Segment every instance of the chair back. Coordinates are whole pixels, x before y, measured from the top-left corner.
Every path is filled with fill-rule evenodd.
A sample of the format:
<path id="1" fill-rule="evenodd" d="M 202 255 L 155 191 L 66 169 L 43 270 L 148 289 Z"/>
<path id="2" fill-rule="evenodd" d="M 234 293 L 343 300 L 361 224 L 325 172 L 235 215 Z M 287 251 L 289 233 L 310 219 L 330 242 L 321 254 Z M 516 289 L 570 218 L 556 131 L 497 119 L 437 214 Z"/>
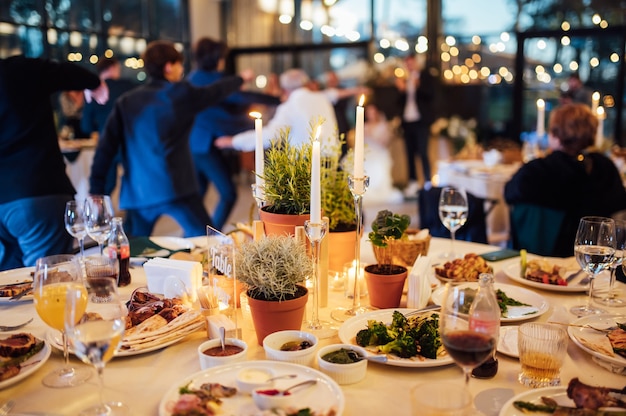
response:
<path id="1" fill-rule="evenodd" d="M 420 224 L 420 228 L 428 228 L 432 236 L 437 237 L 450 238 L 450 232 L 442 223 L 439 216 L 439 200 L 442 188 L 438 187 L 433 187 L 427 190 L 423 189 L 418 192 L 418 212 Z M 464 226 L 458 229 L 455 235 L 456 239 L 488 244 L 486 220 L 485 199 L 475 196 L 469 192 L 467 193 L 468 203 L 468 218 Z"/>

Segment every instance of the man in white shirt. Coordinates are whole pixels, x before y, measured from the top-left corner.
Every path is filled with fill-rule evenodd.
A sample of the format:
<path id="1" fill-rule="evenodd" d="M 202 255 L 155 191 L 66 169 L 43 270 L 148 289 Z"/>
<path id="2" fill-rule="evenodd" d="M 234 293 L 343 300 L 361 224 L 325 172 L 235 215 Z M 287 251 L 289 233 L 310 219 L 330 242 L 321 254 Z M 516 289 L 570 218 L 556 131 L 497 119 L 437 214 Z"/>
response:
<path id="1" fill-rule="evenodd" d="M 324 120 L 319 137 L 323 148 L 327 146 L 335 146 L 337 142 L 337 123 L 332 103 L 336 98 L 332 96 L 332 92 L 311 91 L 307 86 L 310 80 L 307 74 L 302 69 L 290 69 L 280 75 L 280 86 L 284 91 L 286 100 L 277 107 L 274 117 L 263 127 L 264 148 L 268 148 L 272 139 L 277 138 L 280 129 L 290 128 L 290 141 L 292 145 L 298 146 L 303 143 L 307 143 L 313 135 L 312 129 L 321 116 Z M 215 140 L 216 147 L 224 148 L 232 148 L 242 151 L 253 151 L 255 147 L 255 130 L 251 130 L 232 136 L 223 136 Z"/>

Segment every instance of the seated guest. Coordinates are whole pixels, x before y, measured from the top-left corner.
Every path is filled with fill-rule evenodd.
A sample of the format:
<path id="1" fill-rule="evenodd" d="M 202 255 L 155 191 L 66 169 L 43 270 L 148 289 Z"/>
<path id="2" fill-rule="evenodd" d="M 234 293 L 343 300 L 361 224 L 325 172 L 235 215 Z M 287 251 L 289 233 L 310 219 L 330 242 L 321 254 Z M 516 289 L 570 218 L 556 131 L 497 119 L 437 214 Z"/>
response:
<path id="1" fill-rule="evenodd" d="M 105 85 L 101 85 L 97 75 L 75 64 L 16 56 L 0 60 L 0 163 L 0 175 L 3 185 L 0 194 L 0 270 L 34 265 L 38 257 L 72 252 L 73 238 L 65 231 L 63 218 L 66 202 L 74 198 L 76 192 L 66 173 L 66 167 L 59 147 L 50 95 L 56 92 L 66 90 L 94 89 L 93 99 L 104 103 L 109 95 Z"/>
<path id="2" fill-rule="evenodd" d="M 573 255 L 573 243 L 580 218 L 587 215 L 610 216 L 621 210 L 626 209 L 626 192 L 620 174 L 612 161 L 602 154 L 592 149 L 597 128 L 598 121 L 586 104 L 572 103 L 557 108 L 550 114 L 549 137 L 550 154 L 544 158 L 533 160 L 522 166 L 506 185 L 504 194 L 506 202 L 512 206 L 512 232 L 526 235 L 537 240 L 554 239 L 554 247 L 542 248 L 547 251 L 537 254 L 559 256 L 564 257 Z M 526 215 L 527 219 L 533 215 L 535 224 L 542 223 L 541 229 L 531 230 L 526 226 L 524 228 L 516 227 L 516 210 L 518 206 L 534 207 L 534 213 Z M 548 223 L 543 217 L 552 217 Z M 515 247 L 528 249 L 533 252 L 530 247 Z"/>
<path id="3" fill-rule="evenodd" d="M 116 101 L 99 141 L 94 158 L 90 180 L 90 193 L 95 194 L 103 193 L 109 168 L 119 150 L 124 173 L 121 180 L 120 208 L 127 210 L 129 227 L 125 227 L 128 234 L 138 236 L 149 236 L 157 220 L 163 215 L 169 215 L 183 228 L 185 236 L 206 235 L 206 225 L 213 225 L 204 205 L 199 190 L 189 144 L 189 132 L 198 113 L 223 99 L 241 86 L 243 80 L 239 77 L 226 77 L 206 87 L 195 87 L 185 81 L 181 81 L 183 74 L 183 57 L 171 42 L 156 41 L 149 44 L 143 57 L 146 70 L 151 78 L 149 82 L 126 93 Z"/>

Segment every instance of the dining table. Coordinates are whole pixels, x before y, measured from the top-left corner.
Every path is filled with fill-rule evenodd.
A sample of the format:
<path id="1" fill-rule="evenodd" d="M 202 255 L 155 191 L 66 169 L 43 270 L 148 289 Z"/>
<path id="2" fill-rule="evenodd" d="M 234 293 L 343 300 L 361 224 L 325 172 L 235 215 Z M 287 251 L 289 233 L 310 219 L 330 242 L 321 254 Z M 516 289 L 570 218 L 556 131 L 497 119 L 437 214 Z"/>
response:
<path id="1" fill-rule="evenodd" d="M 193 374 L 201 371 L 198 355 L 198 346 L 207 340 L 207 331 L 199 330 L 176 343 L 144 354 L 113 358 L 104 369 L 104 396 L 106 400 L 122 401 L 130 407 L 133 415 L 158 415 L 160 402 L 167 392 Z M 418 414 L 412 412 L 409 395 L 412 387 L 423 382 L 446 381 L 462 384 L 464 380 L 462 370 L 453 363 L 447 365 L 430 367 L 407 367 L 369 362 L 365 378 L 355 384 L 341 385 L 341 392 L 345 400 L 344 415 L 349 416 L 386 414 L 400 416 Z M 42 384 L 42 376 L 63 365 L 63 353 L 54 347 L 51 356 L 41 367 L 26 378 L 0 390 L 0 401 L 10 399 L 16 402 L 11 414 L 49 416 L 72 415 L 99 401 L 98 379 L 95 375 L 84 384 L 68 388 L 49 388 Z M 513 396 L 533 390 L 517 382 L 521 364 L 517 357 L 498 353 L 499 368 L 495 377 L 488 379 L 471 378 L 469 386 L 477 413 L 487 416 L 497 416 L 505 403 Z M 507 271 L 521 259 L 515 257 L 492 263 L 496 284 L 505 284 L 534 291 L 547 301 L 546 310 L 538 317 L 529 317 L 527 321 L 558 321 L 565 324 L 578 318 L 568 312 L 571 306 L 586 302 L 586 291 L 571 292 L 548 290 L 530 287 L 510 278 Z M 561 375 L 562 385 L 567 386 L 569 380 L 578 377 L 582 382 L 592 385 L 622 388 L 626 385 L 626 379 L 617 368 L 608 369 L 595 361 L 570 339 Z M 33 318 L 32 322 L 19 330 L 46 340 L 50 330 L 39 317 L 32 301 L 0 303 L 0 326 L 4 321 L 19 322 Z M 263 347 L 258 345 L 251 322 L 238 311 L 241 335 L 248 345 L 247 360 L 266 360 Z M 331 321 L 331 310 L 341 306 L 349 307 L 353 301 L 346 296 L 344 291 L 330 288 L 327 306 L 319 309 L 320 319 Z M 440 256 L 450 248 L 450 239 L 432 238 L 428 255 L 432 266 L 446 261 Z M 480 254 L 499 250 L 497 246 L 461 241 L 456 241 L 455 251 L 460 254 L 475 253 Z M 146 276 L 141 266 L 131 269 L 132 281 L 130 285 L 119 289 L 122 297 L 129 298 L 133 290 L 146 285 Z M 374 261 L 371 244 L 363 239 L 361 259 L 365 263 Z M 340 343 L 340 337 L 336 334 L 319 340 L 319 346 Z M 71 364 L 75 366 L 87 366 L 72 355 Z M 611 313 L 623 313 L 626 309 L 604 307 Z M 517 325 L 523 322 L 503 323 L 502 327 Z M 618 289 L 623 295 L 624 285 L 618 282 Z M 367 305 L 368 297 L 362 297 L 361 304 Z M 336 322 L 338 328 L 346 323 Z"/>

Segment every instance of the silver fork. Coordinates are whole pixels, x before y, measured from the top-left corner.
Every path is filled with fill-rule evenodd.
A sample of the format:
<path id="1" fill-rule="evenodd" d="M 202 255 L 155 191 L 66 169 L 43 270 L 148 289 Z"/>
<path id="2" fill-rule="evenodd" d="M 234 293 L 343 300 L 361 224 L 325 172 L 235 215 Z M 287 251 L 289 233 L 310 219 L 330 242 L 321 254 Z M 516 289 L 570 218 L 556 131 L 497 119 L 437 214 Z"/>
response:
<path id="1" fill-rule="evenodd" d="M 13 408 L 15 404 L 16 403 L 12 400 L 10 400 L 2 404 L 2 406 L 0 406 L 0 416 L 5 416 L 9 415 L 9 413 Z"/>
<path id="2" fill-rule="evenodd" d="M 30 319 L 23 323 L 16 325 L 10 326 L 6 326 L 0 325 L 0 331 L 4 332 L 7 331 L 11 331 L 19 329 L 27 325 L 33 321 L 33 318 L 30 318 Z M 0 416 L 2 415 L 1 411 L 0 413 Z M 0 407 L 1 410 L 3 408 L 1 407 Z"/>

